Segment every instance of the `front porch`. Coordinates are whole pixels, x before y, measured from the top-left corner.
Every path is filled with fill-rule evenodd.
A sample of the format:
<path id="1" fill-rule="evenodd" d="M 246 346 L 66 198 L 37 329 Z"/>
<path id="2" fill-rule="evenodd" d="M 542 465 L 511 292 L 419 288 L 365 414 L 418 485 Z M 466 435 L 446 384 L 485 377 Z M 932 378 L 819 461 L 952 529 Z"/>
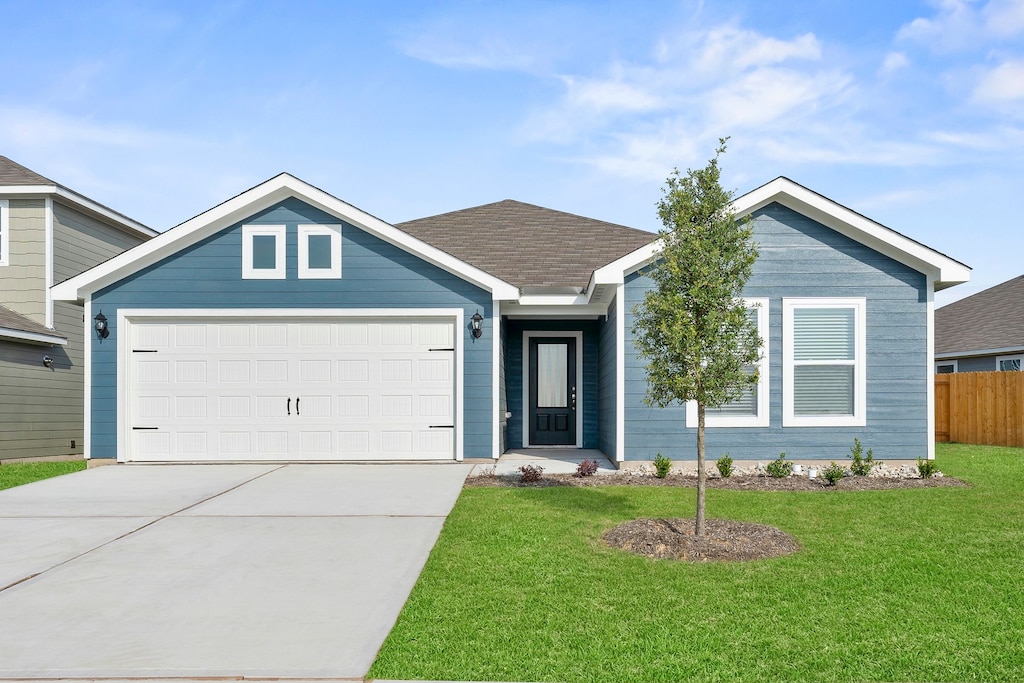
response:
<path id="1" fill-rule="evenodd" d="M 578 466 L 584 459 L 598 462 L 598 474 L 610 474 L 618 471 L 612 461 L 601 451 L 596 449 L 560 448 L 514 448 L 505 453 L 497 460 L 473 459 L 474 466 L 469 476 L 518 474 L 521 466 L 530 464 L 542 467 L 545 474 L 570 474 L 576 472 Z"/>

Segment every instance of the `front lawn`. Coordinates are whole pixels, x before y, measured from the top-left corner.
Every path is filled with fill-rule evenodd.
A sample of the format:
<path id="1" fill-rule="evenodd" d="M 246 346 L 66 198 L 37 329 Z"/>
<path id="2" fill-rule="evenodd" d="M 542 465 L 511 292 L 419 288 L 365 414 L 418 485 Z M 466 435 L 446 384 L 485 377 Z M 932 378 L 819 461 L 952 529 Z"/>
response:
<path id="1" fill-rule="evenodd" d="M 743 564 L 697 564 L 650 560 L 605 548 L 599 539 L 603 530 L 635 517 L 693 516 L 693 489 L 605 487 L 525 489 L 473 488 L 464 490 L 410 598 L 368 675 L 373 678 L 516 681 L 653 681 L 718 680 L 915 681 L 1024 681 L 1024 449 L 941 445 L 936 459 L 942 471 L 970 482 L 973 487 L 855 492 L 767 492 L 708 491 L 708 516 L 772 524 L 795 536 L 804 549 L 789 557 Z"/>
<path id="2" fill-rule="evenodd" d="M 0 465 L 0 490 L 13 487 L 56 476 L 84 470 L 87 465 L 86 460 L 77 460 L 75 461 L 43 462 L 33 463 L 10 463 Z"/>

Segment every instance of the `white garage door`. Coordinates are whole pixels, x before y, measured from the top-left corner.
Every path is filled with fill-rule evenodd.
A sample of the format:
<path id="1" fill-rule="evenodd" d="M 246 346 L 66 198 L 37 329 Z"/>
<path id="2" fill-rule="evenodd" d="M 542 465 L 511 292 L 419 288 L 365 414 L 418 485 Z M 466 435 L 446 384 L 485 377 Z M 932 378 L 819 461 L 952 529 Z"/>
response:
<path id="1" fill-rule="evenodd" d="M 446 459 L 454 458 L 454 326 L 450 320 L 431 320 L 221 321 L 136 321 L 131 324 L 131 359 L 128 378 L 130 439 L 128 459 L 139 461 L 337 460 Z"/>

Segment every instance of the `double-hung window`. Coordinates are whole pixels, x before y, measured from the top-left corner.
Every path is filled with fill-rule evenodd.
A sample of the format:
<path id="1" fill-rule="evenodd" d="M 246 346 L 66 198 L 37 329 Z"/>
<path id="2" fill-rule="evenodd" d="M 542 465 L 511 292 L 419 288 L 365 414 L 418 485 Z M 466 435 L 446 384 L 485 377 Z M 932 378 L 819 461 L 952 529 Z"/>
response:
<path id="1" fill-rule="evenodd" d="M 4 266 L 9 265 L 9 235 L 10 229 L 9 200 L 4 199 L 0 199 L 0 266 Z"/>
<path id="2" fill-rule="evenodd" d="M 865 298 L 783 298 L 783 426 L 864 426 L 866 422 L 866 371 Z"/>
<path id="3" fill-rule="evenodd" d="M 242 250 L 242 279 L 286 279 L 285 247 L 286 225 L 243 225 L 242 230 L 243 235 Z"/>
<path id="4" fill-rule="evenodd" d="M 758 382 L 744 389 L 743 394 L 735 400 L 717 407 L 705 407 L 705 427 L 760 427 L 769 425 L 769 369 L 768 354 L 769 300 L 765 298 L 748 298 L 743 301 L 748 309 L 748 313 L 755 322 L 762 344 L 759 363 L 744 368 L 750 373 L 758 371 L 759 375 Z M 688 401 L 686 407 L 686 424 L 693 427 L 697 425 L 697 405 L 695 401 Z"/>

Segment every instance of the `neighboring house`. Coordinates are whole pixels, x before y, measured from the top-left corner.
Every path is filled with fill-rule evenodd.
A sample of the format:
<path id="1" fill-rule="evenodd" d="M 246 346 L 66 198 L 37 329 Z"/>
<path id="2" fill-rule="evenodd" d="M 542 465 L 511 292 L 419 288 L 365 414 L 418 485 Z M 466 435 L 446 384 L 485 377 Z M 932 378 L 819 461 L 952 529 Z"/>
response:
<path id="1" fill-rule="evenodd" d="M 652 460 L 659 452 L 675 459 L 695 458 L 694 420 L 683 406 L 656 410 L 645 405 L 646 371 L 632 344 L 633 308 L 652 284 L 642 269 L 658 257 L 657 235 L 508 200 L 393 226 L 287 174 L 282 174 L 53 289 L 56 299 L 84 303 L 89 330 L 101 312 L 109 323 L 109 337 L 89 334 L 88 455 L 130 461 L 450 459 L 497 457 L 509 448 L 548 447 L 599 449 L 619 464 Z M 842 459 L 857 436 L 883 460 L 933 456 L 933 293 L 969 279 L 969 268 L 782 177 L 735 200 L 737 214 L 751 217 L 760 255 L 745 293 L 756 313 L 765 343 L 760 385 L 749 396 L 708 416 L 708 448 L 738 459 L 769 459 L 784 451 L 792 458 Z"/>
<path id="2" fill-rule="evenodd" d="M 940 308 L 935 312 L 935 373 L 1002 371 L 1024 371 L 1024 275 L 1022 275 Z"/>
<path id="3" fill-rule="evenodd" d="M 84 375 L 82 307 L 74 303 L 52 301 L 50 287 L 152 237 L 156 232 L 0 155 L 0 460 L 75 455 L 83 455 L 83 391 Z"/>

